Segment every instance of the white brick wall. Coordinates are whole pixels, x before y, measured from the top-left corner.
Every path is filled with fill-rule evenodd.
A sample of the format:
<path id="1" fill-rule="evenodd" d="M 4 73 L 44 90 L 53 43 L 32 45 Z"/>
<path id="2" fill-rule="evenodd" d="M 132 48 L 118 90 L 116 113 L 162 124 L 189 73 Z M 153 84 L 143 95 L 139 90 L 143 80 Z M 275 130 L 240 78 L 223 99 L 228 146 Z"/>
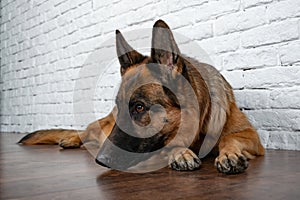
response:
<path id="1" fill-rule="evenodd" d="M 1 98 L 1 131 L 12 132 L 27 132 L 43 128 L 78 128 L 83 129 L 88 121 L 101 117 L 109 112 L 119 79 L 119 73 L 118 64 L 106 72 L 107 76 L 100 83 L 94 98 L 95 110 L 95 116 L 91 118 L 84 108 L 80 111 L 83 119 L 80 123 L 74 120 L 74 112 L 73 105 L 78 102 L 72 99 L 75 83 L 80 81 L 80 93 L 84 98 L 88 93 L 86 81 L 94 76 L 93 71 L 85 75 L 85 80 L 78 80 L 80 70 L 86 59 L 96 50 L 104 48 L 101 43 L 114 36 L 114 30 L 119 29 L 124 32 L 142 28 L 151 28 L 155 20 L 160 18 L 166 21 L 173 30 L 190 38 L 185 44 L 181 44 L 182 48 L 187 46 L 192 42 L 197 42 L 209 55 L 215 65 L 234 87 L 237 100 L 239 105 L 245 112 L 258 130 L 265 146 L 269 148 L 294 149 L 300 150 L 300 0 L 191 0 L 187 1 L 175 0 L 62 0 L 1 0 L 1 27 L 0 31 L 1 47 L 1 78 L 0 82 Z"/>

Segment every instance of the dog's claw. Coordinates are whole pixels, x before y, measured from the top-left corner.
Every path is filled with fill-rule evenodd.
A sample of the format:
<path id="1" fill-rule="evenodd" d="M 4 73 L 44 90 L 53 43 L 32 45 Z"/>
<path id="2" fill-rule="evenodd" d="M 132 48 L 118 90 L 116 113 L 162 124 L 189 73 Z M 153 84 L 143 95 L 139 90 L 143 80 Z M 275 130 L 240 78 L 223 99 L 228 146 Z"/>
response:
<path id="1" fill-rule="evenodd" d="M 215 166 L 216 166 L 218 171 L 225 174 L 236 174 L 244 172 L 248 167 L 248 163 L 247 159 L 244 155 L 240 154 L 241 155 L 235 154 L 227 154 L 225 155 L 220 155 L 216 158 L 215 162 Z"/>
<path id="2" fill-rule="evenodd" d="M 174 154 L 170 156 L 169 163 L 169 167 L 175 170 L 182 171 L 189 171 L 194 170 L 199 168 L 201 164 L 201 160 L 190 150 L 189 149 L 185 149 L 182 151 L 178 151 Z"/>

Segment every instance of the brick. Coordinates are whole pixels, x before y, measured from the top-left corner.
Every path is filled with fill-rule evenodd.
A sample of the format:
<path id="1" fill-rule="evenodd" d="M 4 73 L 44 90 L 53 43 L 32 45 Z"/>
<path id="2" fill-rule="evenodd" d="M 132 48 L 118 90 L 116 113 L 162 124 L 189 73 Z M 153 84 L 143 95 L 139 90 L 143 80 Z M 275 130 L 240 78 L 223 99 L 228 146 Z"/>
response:
<path id="1" fill-rule="evenodd" d="M 299 130 L 300 128 L 300 122 L 299 124 L 300 116 L 300 112 L 299 110 L 277 109 L 272 110 L 268 109 L 264 110 L 250 110 L 244 111 L 247 115 L 250 120 L 256 128 L 260 129 L 275 130 L 285 129 L 286 130 Z"/>
<path id="2" fill-rule="evenodd" d="M 244 76 L 243 72 L 239 70 L 237 71 L 227 71 L 223 70 L 222 72 L 221 70 L 221 73 L 225 78 L 231 85 L 234 89 L 241 89 L 245 87 L 245 83 Z"/>
<path id="3" fill-rule="evenodd" d="M 31 39 L 32 39 L 40 35 L 41 33 L 42 35 L 42 28 L 41 30 L 39 26 L 37 26 L 29 30 L 28 31 L 28 35 L 30 38 Z"/>
<path id="4" fill-rule="evenodd" d="M 54 4 L 54 3 L 55 2 L 51 1 L 45 0 L 47 1 L 41 2 L 43 3 L 39 5 L 38 8 L 39 12 L 42 13 L 49 12 L 52 8 L 53 10 Z"/>
<path id="5" fill-rule="evenodd" d="M 192 8 L 182 10 L 174 13 L 170 13 L 166 15 L 163 16 L 163 19 L 168 22 L 168 25 L 174 30 L 179 29 L 177 28 L 183 27 L 194 24 L 195 22 L 195 17 L 198 12 L 196 8 L 192 7 Z"/>
<path id="6" fill-rule="evenodd" d="M 188 55 L 188 56 L 197 60 L 203 63 L 206 63 L 212 65 L 216 67 L 220 70 L 222 67 L 221 57 L 210 53 L 206 48 L 202 48 L 203 46 L 197 42 L 195 41 L 189 41 L 181 44 L 179 42 L 179 47 L 181 51 L 184 55 Z"/>
<path id="7" fill-rule="evenodd" d="M 111 2 L 111 0 L 100 0 L 102 1 L 96 0 L 92 0 L 93 9 L 97 9 L 108 6 Z"/>
<path id="8" fill-rule="evenodd" d="M 288 0 L 284 1 L 274 2 L 274 3 L 267 6 L 267 11 L 268 19 L 271 21 L 282 20 L 293 17 L 299 17 L 300 15 L 300 1 L 296 0 Z"/>
<path id="9" fill-rule="evenodd" d="M 169 13 L 169 8 L 170 7 L 166 6 L 166 1 L 157 1 L 157 3 L 155 5 L 156 14 L 158 18 L 160 18 L 168 13 Z M 149 27 L 151 27 L 150 25 Z"/>
<path id="10" fill-rule="evenodd" d="M 104 101 L 96 101 L 94 111 L 95 109 L 95 115 L 97 116 L 97 120 L 98 119 L 102 117 L 105 117 L 107 114 L 108 113 L 112 110 L 114 105 L 114 101 L 106 101 L 102 100 Z"/>
<path id="11" fill-rule="evenodd" d="M 250 88 L 266 88 L 281 87 L 285 87 L 297 84 L 299 84 L 300 82 L 299 75 L 300 77 L 300 66 L 294 66 L 290 67 L 271 67 L 263 69 L 251 70 L 243 72 L 243 75 L 245 83 L 245 87 Z"/>
<path id="12" fill-rule="evenodd" d="M 269 148 L 278 149 L 298 150 L 299 150 L 299 143 L 297 143 L 297 137 L 300 135 L 296 133 L 289 131 L 273 131 L 270 133 L 270 137 L 268 145 Z"/>
<path id="13" fill-rule="evenodd" d="M 235 90 L 234 92 L 238 106 L 241 108 L 246 109 L 265 109 L 270 108 L 270 101 L 269 103 L 270 95 L 270 91 L 266 90 L 251 90 L 245 89 L 247 90 Z"/>
<path id="14" fill-rule="evenodd" d="M 271 0 L 250 0 L 252 1 L 246 0 L 242 0 L 242 4 L 243 8 L 248 8 L 257 6 L 267 4 L 273 1 Z"/>
<path id="15" fill-rule="evenodd" d="M 135 23 L 131 20 L 136 20 L 132 18 L 130 19 L 126 19 L 126 22 L 125 19 L 121 16 L 118 17 L 109 19 L 109 20 L 103 23 L 103 27 L 105 27 L 105 29 L 103 31 L 104 34 L 110 34 L 108 33 L 114 34 L 114 31 L 117 29 L 121 29 L 125 27 L 127 22 L 131 23 Z M 119 19 L 123 19 L 122 21 Z"/>
<path id="16" fill-rule="evenodd" d="M 90 13 L 92 13 L 92 2 L 90 1 L 86 1 L 88 2 L 85 2 L 81 4 L 77 7 L 75 12 L 73 14 L 74 20 L 77 21 L 77 19 L 81 17 Z"/>
<path id="17" fill-rule="evenodd" d="M 228 70 L 241 69 L 248 69 L 264 67 L 269 66 L 275 66 L 278 64 L 277 61 L 277 52 L 275 48 L 255 48 L 257 49 L 253 49 L 238 51 L 224 55 L 223 58 L 223 65 L 224 69 Z"/>
<path id="18" fill-rule="evenodd" d="M 47 12 L 45 13 L 45 17 L 48 21 L 51 20 L 56 19 L 60 14 L 60 12 L 58 8 L 57 7 L 53 7 L 55 8 L 51 9 L 51 12 Z"/>
<path id="19" fill-rule="evenodd" d="M 289 132 L 286 134 L 287 140 L 285 149 L 292 150 L 298 150 L 300 149 L 299 144 L 297 141 L 297 138 L 299 134 L 299 132 Z"/>
<path id="20" fill-rule="evenodd" d="M 298 109 L 300 109 L 300 87 L 298 86 L 293 86 L 293 87 L 281 89 L 282 88 L 275 89 L 270 92 L 270 98 L 269 96 L 270 106 L 273 108 Z"/>
<path id="21" fill-rule="evenodd" d="M 215 21 L 215 34 L 218 35 L 222 35 L 230 33 L 248 29 L 262 25 L 267 23 L 267 20 L 264 7 L 257 7 L 241 11 L 236 13 L 226 15 L 219 18 Z"/>
<path id="22" fill-rule="evenodd" d="M 200 46 L 209 54 L 218 54 L 222 53 L 231 52 L 235 51 L 239 49 L 240 41 L 240 34 L 238 33 L 232 33 L 234 34 L 230 34 L 222 36 L 214 37 L 207 39 L 201 40 L 199 43 Z"/>
<path id="23" fill-rule="evenodd" d="M 255 28 L 248 31 L 243 32 L 241 35 L 241 42 L 243 47 L 247 48 L 261 46 L 271 44 L 288 41 L 291 40 L 298 39 L 299 35 L 297 23 L 297 21 L 293 20 L 289 20 L 285 21 Z"/>
<path id="24" fill-rule="evenodd" d="M 296 40 L 298 41 L 292 41 L 283 45 L 282 44 L 279 48 L 279 54 L 280 60 L 282 65 L 292 65 L 292 64 L 300 62 L 299 49 L 300 51 L 300 40 Z"/>
<path id="25" fill-rule="evenodd" d="M 65 3 L 65 2 L 69 0 L 53 0 L 53 5 L 56 7 L 60 5 L 61 4 Z"/>
<path id="26" fill-rule="evenodd" d="M 285 144 L 287 140 L 285 132 L 281 132 L 275 131 L 277 132 L 272 132 L 270 135 L 268 146 L 269 148 L 276 149 L 284 149 L 286 145 L 287 144 Z"/>
<path id="27" fill-rule="evenodd" d="M 207 63 L 215 67 L 218 71 L 222 71 L 223 69 L 222 64 L 222 60 L 220 56 L 216 55 L 210 55 L 209 53 L 207 61 L 204 60 L 203 62 L 206 63 Z M 202 59 L 200 58 L 198 59 L 202 62 Z"/>
<path id="28" fill-rule="evenodd" d="M 173 13 L 187 7 L 191 7 L 199 5 L 201 5 L 208 2 L 208 0 L 194 0 L 186 1 L 176 0 L 172 0 L 174 1 L 169 1 L 167 2 L 168 12 Z"/>
<path id="29" fill-rule="evenodd" d="M 213 35 L 212 28 L 212 24 L 210 23 L 202 23 L 192 26 L 186 26 L 175 30 L 177 31 L 184 36 L 188 37 L 189 39 L 196 40 L 201 40 L 212 37 Z M 192 30 L 194 31 L 191 31 Z"/>
<path id="30" fill-rule="evenodd" d="M 118 7 L 121 3 L 124 7 L 128 7 L 126 8 L 124 9 L 136 10 L 147 6 L 148 5 L 153 3 L 153 1 L 151 0 L 146 0 L 142 1 L 138 0 L 127 0 L 123 1 L 117 1 L 119 2 L 115 5 Z M 127 5 L 131 4 L 130 5 L 130 6 Z"/>
<path id="31" fill-rule="evenodd" d="M 80 36 L 78 34 L 78 37 L 80 37 L 83 39 L 87 39 L 99 36 L 102 34 L 103 28 L 98 24 L 94 24 L 96 25 L 89 26 L 82 29 L 81 28 L 80 34 L 81 32 Z M 75 37 L 74 39 L 76 39 Z"/>
<path id="32" fill-rule="evenodd" d="M 196 14 L 195 18 L 196 22 L 203 21 L 207 21 L 205 20 L 216 18 L 220 16 L 224 15 L 228 13 L 232 13 L 238 11 L 240 6 L 240 1 L 238 0 L 222 0 L 218 1 L 209 1 L 208 3 L 198 6 L 194 6 L 194 7 L 196 10 Z"/>

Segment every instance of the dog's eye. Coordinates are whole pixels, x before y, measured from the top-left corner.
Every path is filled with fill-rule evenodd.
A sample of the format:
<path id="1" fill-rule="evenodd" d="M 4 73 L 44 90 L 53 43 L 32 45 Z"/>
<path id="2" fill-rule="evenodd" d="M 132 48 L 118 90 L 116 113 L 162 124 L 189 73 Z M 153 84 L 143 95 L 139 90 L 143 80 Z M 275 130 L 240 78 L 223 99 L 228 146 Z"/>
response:
<path id="1" fill-rule="evenodd" d="M 145 106 L 141 103 L 139 103 L 135 105 L 135 110 L 137 113 L 141 113 L 145 110 Z"/>

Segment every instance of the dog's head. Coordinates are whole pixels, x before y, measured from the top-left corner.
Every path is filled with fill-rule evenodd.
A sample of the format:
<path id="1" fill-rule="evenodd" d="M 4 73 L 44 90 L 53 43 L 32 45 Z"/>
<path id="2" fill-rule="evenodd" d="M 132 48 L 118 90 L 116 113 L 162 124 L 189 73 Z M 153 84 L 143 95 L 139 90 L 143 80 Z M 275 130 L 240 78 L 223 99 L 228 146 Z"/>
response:
<path id="1" fill-rule="evenodd" d="M 116 99 L 117 113 L 116 122 L 111 133 L 102 146 L 95 161 L 101 165 L 116 169 L 123 170 L 135 165 L 149 156 L 153 152 L 160 149 L 170 142 L 179 128 L 181 121 L 181 106 L 178 97 L 174 92 L 179 92 L 186 91 L 186 80 L 188 77 L 186 74 L 185 63 L 181 55 L 172 33 L 167 24 L 159 19 L 154 25 L 152 35 L 152 41 L 151 56 L 144 56 L 132 48 L 126 41 L 120 32 L 116 30 L 116 43 L 117 53 L 121 68 L 122 81 Z M 125 156 L 124 152 L 131 152 L 131 154 Z M 185 80 L 179 77 L 185 77 Z"/>

